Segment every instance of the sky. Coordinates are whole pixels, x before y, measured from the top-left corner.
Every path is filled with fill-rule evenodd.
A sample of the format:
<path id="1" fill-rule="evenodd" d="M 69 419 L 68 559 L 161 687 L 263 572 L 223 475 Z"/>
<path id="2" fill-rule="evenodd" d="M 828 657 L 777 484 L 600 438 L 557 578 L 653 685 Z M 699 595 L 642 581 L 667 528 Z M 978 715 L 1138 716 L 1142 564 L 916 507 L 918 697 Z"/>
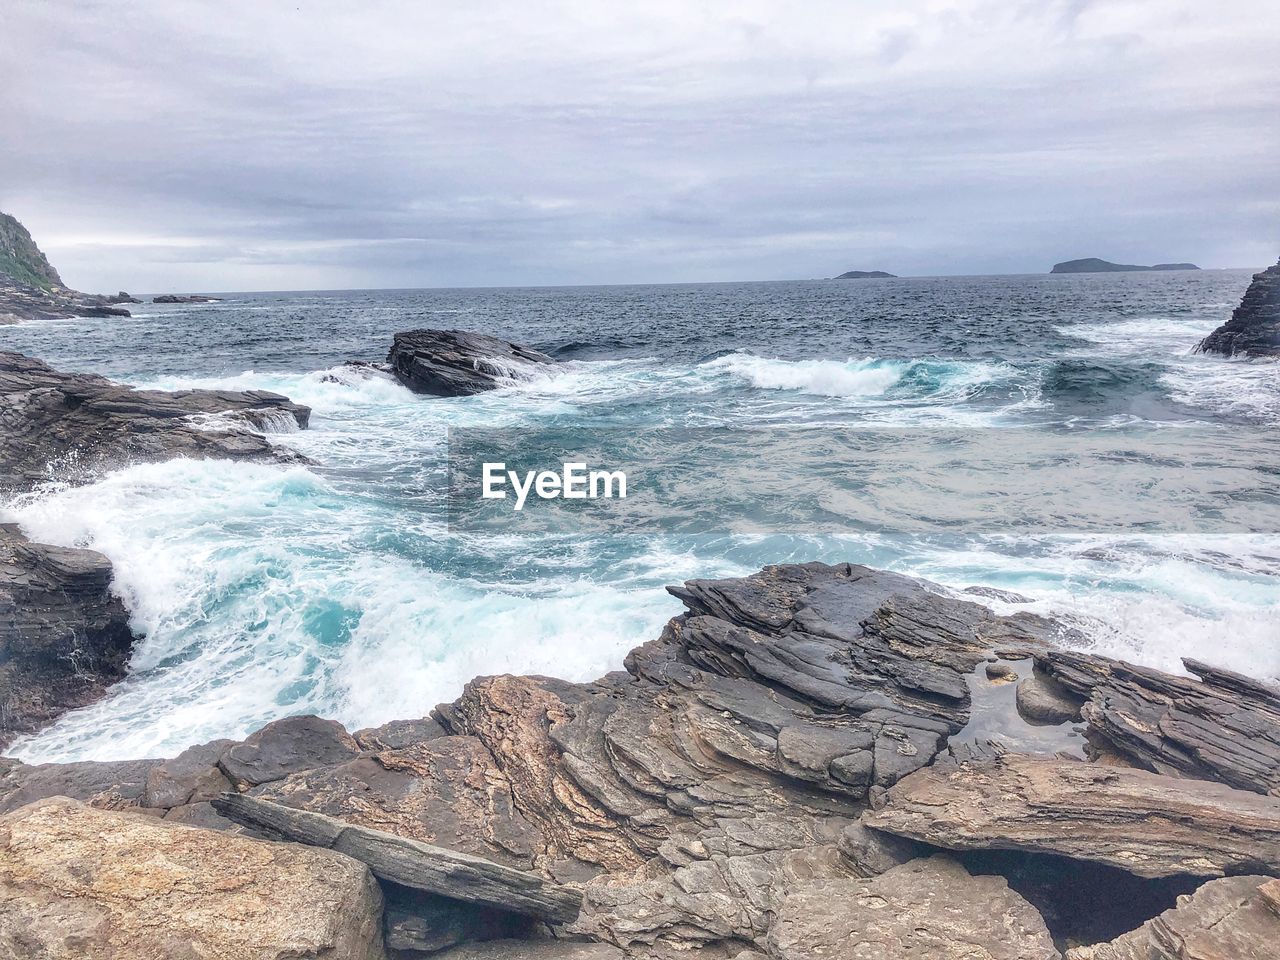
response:
<path id="1" fill-rule="evenodd" d="M 1264 267 L 1280 255 L 1280 4 L 1268 0 L 945 0 L 546 2 L 181 0 L 5 0 L 0 27 L 0 208 L 22 219 L 70 286 L 90 291 L 159 292 L 800 279 L 866 268 L 907 275 L 1042 272 L 1059 260 L 1091 256 L 1132 263 L 1188 260 L 1210 267 Z"/>

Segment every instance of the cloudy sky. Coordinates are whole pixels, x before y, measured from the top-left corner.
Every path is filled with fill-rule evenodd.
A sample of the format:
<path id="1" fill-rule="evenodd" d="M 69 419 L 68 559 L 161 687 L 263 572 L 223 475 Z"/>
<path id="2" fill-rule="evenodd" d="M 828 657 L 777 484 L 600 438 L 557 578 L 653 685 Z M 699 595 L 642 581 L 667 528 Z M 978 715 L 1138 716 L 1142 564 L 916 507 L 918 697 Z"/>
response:
<path id="1" fill-rule="evenodd" d="M 856 267 L 910 274 L 1041 272 L 1056 260 L 1095 255 L 1131 263 L 1191 259 L 1205 266 L 1265 266 L 1280 250 L 1280 5 L 1270 0 L 848 0 L 841 2 L 520 0 L 516 2 L 252 0 L 3 0 L 0 55 L 0 208 L 25 221 L 70 285 L 89 290 L 222 290 L 774 279 L 825 276 Z"/>

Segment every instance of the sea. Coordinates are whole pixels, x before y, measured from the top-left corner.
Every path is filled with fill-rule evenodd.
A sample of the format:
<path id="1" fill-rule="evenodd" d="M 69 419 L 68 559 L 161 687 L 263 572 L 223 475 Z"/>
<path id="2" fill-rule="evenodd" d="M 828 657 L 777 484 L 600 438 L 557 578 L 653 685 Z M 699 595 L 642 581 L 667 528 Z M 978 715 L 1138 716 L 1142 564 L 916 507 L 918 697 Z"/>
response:
<path id="1" fill-rule="evenodd" d="M 620 286 L 247 293 L 206 304 L 137 305 L 131 318 L 76 318 L 0 328 L 0 348 L 23 351 L 62 369 L 95 372 L 142 387 L 264 389 L 312 407 L 311 428 L 268 434 L 309 461 L 289 465 L 195 460 L 124 466 L 86 485 L 68 486 L 54 469 L 40 489 L 0 504 L 0 514 L 43 542 L 93 547 L 113 560 L 115 585 L 140 635 L 128 676 L 103 699 L 12 745 L 10 754 L 31 762 L 166 756 L 214 737 L 240 738 L 279 716 L 315 712 L 354 729 L 425 715 L 476 676 L 518 671 L 586 681 L 621 668 L 627 651 L 655 637 L 682 607 L 664 588 L 685 579 L 741 576 L 778 562 L 854 562 L 923 576 L 951 589 L 993 587 L 982 603 L 1054 616 L 1077 629 L 1074 642 L 1098 652 L 1179 673 L 1190 656 L 1266 680 L 1280 676 L 1280 530 L 1263 508 L 1280 480 L 1280 365 L 1194 355 L 1195 343 L 1228 316 L 1249 283 L 1250 270 Z M 449 436 L 491 430 L 522 437 L 591 435 L 601 462 L 645 459 L 641 440 L 655 431 L 721 430 L 695 467 L 741 478 L 743 485 L 695 483 L 696 502 L 674 491 L 674 510 L 698 523 L 476 529 L 449 521 Z M 1005 452 L 1194 436 L 1196 453 L 1171 460 L 1211 481 L 1173 494 L 1155 484 L 1146 498 L 1205 521 L 1189 525 L 1091 515 L 1068 487 L 1041 489 L 1054 514 L 995 523 L 958 522 L 946 497 L 916 496 L 905 511 L 894 490 L 946 481 L 1019 479 Z M 390 378 L 346 361 L 384 359 L 395 331 L 455 327 L 528 344 L 562 361 L 554 372 L 470 398 L 418 397 Z M 875 430 L 895 438 L 896 473 L 846 511 L 839 496 L 788 495 L 795 485 L 772 480 L 804 468 L 767 442 L 787 430 L 818 438 Z M 825 464 L 836 485 L 862 467 L 835 446 Z M 1215 437 L 1247 461 L 1214 480 Z M 1128 462 L 1155 474 L 1171 465 L 1135 441 Z M 992 455 L 922 456 L 978 437 Z M 769 512 L 740 490 L 768 489 Z"/>

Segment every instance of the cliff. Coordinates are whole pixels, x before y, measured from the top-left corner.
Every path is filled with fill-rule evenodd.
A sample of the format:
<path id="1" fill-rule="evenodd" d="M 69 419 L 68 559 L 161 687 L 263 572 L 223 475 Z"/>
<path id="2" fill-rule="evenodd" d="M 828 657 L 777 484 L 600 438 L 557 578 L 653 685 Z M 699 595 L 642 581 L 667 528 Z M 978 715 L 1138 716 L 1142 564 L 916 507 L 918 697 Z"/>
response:
<path id="1" fill-rule="evenodd" d="M 1197 265 L 1190 263 L 1162 263 L 1151 266 L 1115 263 L 1096 258 L 1084 258 L 1055 264 L 1051 270 L 1051 274 L 1118 272 L 1174 271 L 1179 270 L 1200 270 Z"/>
<path id="2" fill-rule="evenodd" d="M 1231 318 L 1215 330 L 1198 345 L 1197 352 L 1254 357 L 1280 357 L 1280 261 L 1277 264 L 1255 275 L 1240 304 L 1234 311 Z"/>
<path id="3" fill-rule="evenodd" d="M 131 298 L 122 293 L 115 298 L 107 298 L 86 294 L 66 288 L 61 278 L 23 224 L 10 214 L 0 212 L 0 325 L 38 319 L 55 319 L 79 316 L 130 316 L 129 311 L 110 304 Z"/>

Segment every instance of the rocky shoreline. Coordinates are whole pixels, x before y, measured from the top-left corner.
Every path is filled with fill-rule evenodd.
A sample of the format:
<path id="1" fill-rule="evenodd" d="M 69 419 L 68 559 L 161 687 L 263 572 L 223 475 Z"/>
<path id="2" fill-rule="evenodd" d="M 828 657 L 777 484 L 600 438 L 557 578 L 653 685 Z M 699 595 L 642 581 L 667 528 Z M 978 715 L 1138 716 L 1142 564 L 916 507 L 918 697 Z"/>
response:
<path id="1" fill-rule="evenodd" d="M 1234 310 L 1231 318 L 1215 330 L 1198 345 L 1198 351 L 1229 356 L 1275 358 L 1280 357 L 1280 262 L 1254 275 L 1240 305 Z"/>
<path id="2" fill-rule="evenodd" d="M 455 701 L 376 728 L 354 731 L 313 715 L 281 718 L 244 739 L 195 745 L 173 758 L 45 765 L 0 758 L 0 955 L 19 957 L 399 958 L 589 960 L 803 960 L 842 957 L 1020 960 L 1270 957 L 1280 928 L 1280 688 L 1191 660 L 1183 677 L 1090 654 L 1086 638 L 1002 593 L 997 614 L 984 587 L 963 591 L 850 563 L 776 565 L 744 578 L 690 581 L 668 589 L 685 610 L 625 659 L 624 669 L 584 684 L 537 676 L 476 677 Z M 273 427 L 304 428 L 310 411 L 272 393 L 140 391 L 94 376 L 61 373 L 30 357 L 0 353 L 0 465 L 13 490 L 30 489 L 50 472 L 77 482 L 108 466 L 185 455 L 290 460 L 262 434 Z M 0 527 L 0 702 L 5 736 L 26 732 L 100 695 L 124 672 L 133 638 L 101 554 L 33 544 L 13 527 Z M 490 389 L 549 359 L 441 330 L 397 336 L 389 366 L 437 395 Z"/>
<path id="3" fill-rule="evenodd" d="M 25 824 L 53 819 L 73 838 L 111 817 L 140 838 L 118 856 L 143 857 L 152 832 L 170 844 L 170 823 L 225 833 L 272 848 L 281 837 L 351 862 L 353 889 L 368 890 L 359 870 L 370 867 L 380 898 L 353 911 L 333 937 L 352 937 L 380 912 L 383 943 L 364 933 L 350 956 L 443 956 L 794 958 L 841 956 L 1028 957 L 1264 956 L 1280 926 L 1280 725 L 1280 691 L 1243 677 L 1194 665 L 1201 679 L 1177 677 L 1057 646 L 1079 640 L 1054 622 L 1024 612 L 1006 616 L 934 584 L 851 564 L 774 566 L 741 580 L 691 581 L 671 590 L 686 606 L 659 638 L 632 651 L 623 671 L 586 685 L 519 675 L 477 678 L 458 699 L 419 718 L 350 733 L 332 721 L 303 716 L 276 721 L 242 742 L 214 741 L 167 760 L 35 765 L 6 761 L 1 782 L 0 938 L 17 911 L 30 922 L 30 903 L 55 904 L 59 918 L 111 911 L 110 931 L 140 928 L 147 901 L 123 904 L 98 892 L 91 863 L 82 890 L 69 893 L 35 868 L 52 850 L 8 840 Z M 1008 711 L 985 693 L 1008 683 L 1044 685 L 1076 719 L 1054 726 L 1064 747 L 1046 749 L 1037 711 Z M 218 887 L 220 847 L 192 837 L 183 863 L 209 877 L 204 916 L 233 909 Z M 289 881 L 303 891 L 332 873 L 324 869 L 289 868 Z M 61 933 L 36 923 L 24 935 L 45 945 Z M 1153 954 L 1169 938 L 1205 952 Z M 257 956 L 283 957 L 297 945 L 282 940 Z M 227 935 L 209 927 L 204 944 L 225 945 Z M 999 727 L 1000 735 L 971 738 L 966 731 Z"/>

